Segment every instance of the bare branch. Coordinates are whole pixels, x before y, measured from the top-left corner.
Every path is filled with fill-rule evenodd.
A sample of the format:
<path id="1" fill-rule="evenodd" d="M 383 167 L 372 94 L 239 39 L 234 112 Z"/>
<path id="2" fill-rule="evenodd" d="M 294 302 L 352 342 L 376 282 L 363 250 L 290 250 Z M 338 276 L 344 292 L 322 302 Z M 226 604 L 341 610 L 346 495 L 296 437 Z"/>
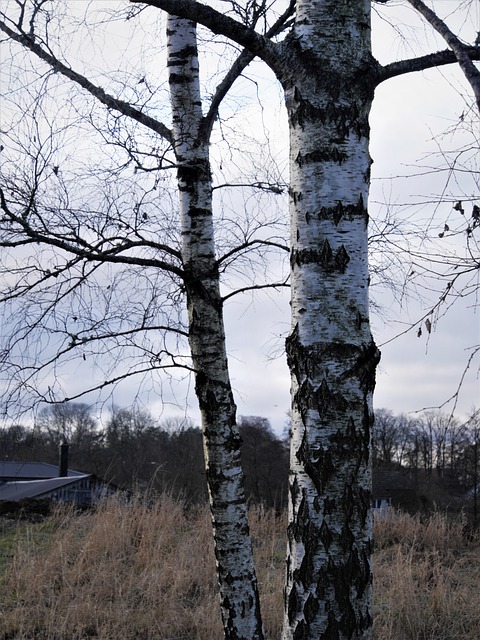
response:
<path id="1" fill-rule="evenodd" d="M 270 192 L 279 195 L 283 193 L 287 188 L 286 184 L 259 182 L 250 183 L 226 183 L 220 184 L 213 186 L 212 190 L 220 189 L 225 188 L 241 188 L 246 187 L 266 192 Z"/>
<path id="2" fill-rule="evenodd" d="M 217 264 L 220 265 L 231 258 L 233 256 L 253 247 L 253 246 L 258 245 L 272 247 L 280 249 L 288 253 L 290 249 L 287 245 L 276 242 L 269 240 L 263 240 L 257 239 L 255 240 L 246 242 L 234 248 L 230 251 L 222 256 L 218 259 Z"/>
<path id="3" fill-rule="evenodd" d="M 480 112 L 480 71 L 476 68 L 467 52 L 467 48 L 439 17 L 436 13 L 426 6 L 422 0 L 407 0 L 428 22 L 445 40 L 453 52 L 465 76 L 473 89 L 478 107 Z"/>
<path id="4" fill-rule="evenodd" d="M 480 346 L 474 346 L 469 356 L 466 365 L 465 365 L 456 388 L 452 395 L 442 402 L 441 404 L 433 406 L 427 406 L 418 410 L 418 412 L 434 409 L 442 409 L 453 402 L 452 408 L 450 412 L 451 418 L 456 410 L 461 390 L 468 372 L 477 355 L 480 353 Z"/>
<path id="5" fill-rule="evenodd" d="M 204 119 L 203 125 L 204 135 L 209 136 L 214 121 L 217 116 L 219 107 L 223 100 L 235 81 L 256 56 L 248 49 L 244 49 L 231 67 L 223 80 L 218 86 L 209 108 L 208 112 Z M 278 19 L 275 23 L 265 34 L 267 38 L 271 38 L 285 30 L 289 24 L 289 20 L 295 12 L 295 0 L 290 0 L 289 5 L 284 13 Z"/>
<path id="6" fill-rule="evenodd" d="M 264 289 L 268 289 L 291 288 L 288 281 L 280 282 L 261 285 L 255 285 L 239 288 L 223 297 L 222 300 L 224 302 L 230 298 L 234 297 L 236 295 L 250 291 L 256 291 Z"/>
<path id="7" fill-rule="evenodd" d="M 70 402 L 78 399 L 97 391 L 99 392 L 108 387 L 112 387 L 125 380 L 135 376 L 150 374 L 155 370 L 184 369 L 191 373 L 195 371 L 186 364 L 174 361 L 166 365 L 154 365 L 150 362 L 144 367 L 128 371 L 120 375 L 109 378 L 98 384 L 93 385 L 74 394 L 69 397 L 65 397 L 59 400 L 50 390 L 50 395 L 40 394 L 36 388 L 35 383 L 32 387 L 27 380 L 22 381 L 22 385 L 27 389 L 39 397 L 38 402 L 43 402 L 47 404 L 54 404 Z M 38 374 L 37 370 L 34 374 Z"/>
<path id="8" fill-rule="evenodd" d="M 33 201 L 19 214 L 14 213 L 8 205 L 4 191 L 0 187 L 0 208 L 6 215 L 9 222 L 17 224 L 24 237 L 18 241 L 2 241 L 0 246 L 16 246 L 40 243 L 47 246 L 55 247 L 84 260 L 93 261 L 156 267 L 179 276 L 183 278 L 183 270 L 173 264 L 154 258 L 149 259 L 125 254 L 133 249 L 148 246 L 154 249 L 160 250 L 180 260 L 180 253 L 167 245 L 149 242 L 144 239 L 138 240 L 125 239 L 115 246 L 108 249 L 102 249 L 103 240 L 96 245 L 92 245 L 75 233 L 71 242 L 63 236 L 57 236 L 48 229 L 44 232 L 34 228 L 28 219 L 28 213 L 33 205 Z"/>
<path id="9" fill-rule="evenodd" d="M 17 42 L 29 50 L 49 65 L 53 71 L 60 73 L 74 82 L 86 90 L 108 108 L 119 112 L 123 115 L 127 116 L 140 123 L 161 136 L 171 144 L 172 138 L 170 129 L 162 123 L 151 117 L 134 107 L 130 104 L 108 94 L 100 87 L 94 84 L 84 76 L 64 64 L 34 41 L 32 37 L 22 32 L 17 33 L 7 26 L 4 22 L 0 20 L 0 30 L 4 32 L 8 37 Z"/>
<path id="10" fill-rule="evenodd" d="M 225 36 L 249 50 L 253 54 L 261 58 L 271 66 L 275 67 L 281 56 L 281 48 L 267 37 L 260 34 L 250 27 L 246 26 L 230 17 L 219 12 L 207 5 L 199 3 L 195 0 L 129 0 L 135 4 L 139 3 L 158 8 L 172 15 L 191 20 L 206 27 L 216 34 Z"/>
<path id="11" fill-rule="evenodd" d="M 458 62 L 455 53 L 448 49 L 423 56 L 394 62 L 381 67 L 380 68 L 377 75 L 377 83 L 379 84 L 384 81 L 397 76 L 415 72 L 422 71 Z M 463 48 L 471 60 L 480 60 L 480 47 L 471 46 Z"/>

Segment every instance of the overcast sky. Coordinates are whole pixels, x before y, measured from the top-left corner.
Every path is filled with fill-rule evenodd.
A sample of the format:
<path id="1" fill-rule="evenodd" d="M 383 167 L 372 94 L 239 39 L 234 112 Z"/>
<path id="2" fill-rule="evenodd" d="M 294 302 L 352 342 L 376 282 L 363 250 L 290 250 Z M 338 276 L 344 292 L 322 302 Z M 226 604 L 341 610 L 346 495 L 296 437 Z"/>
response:
<path id="1" fill-rule="evenodd" d="M 456 198 L 476 198 L 480 205 L 478 141 L 475 149 L 475 130 L 467 131 L 473 99 L 460 73 L 443 68 L 391 80 L 378 89 L 371 117 L 373 166 L 370 216 L 379 221 L 392 214 L 425 232 L 427 237 L 437 240 L 447 220 L 452 229 L 461 230 L 462 222 L 452 208 Z M 474 296 L 460 300 L 443 316 L 431 315 L 431 334 L 421 319 L 438 301 L 439 292 L 422 290 L 420 281 L 401 296 L 386 288 L 372 289 L 375 306 L 371 313 L 374 337 L 382 352 L 374 403 L 376 407 L 386 407 L 397 413 L 408 413 L 442 405 L 456 392 L 473 347 L 480 345 L 480 325 L 478 301 Z M 232 382 L 240 415 L 259 415 L 267 418 L 279 434 L 286 424 L 289 405 L 289 377 L 282 345 L 289 330 L 288 291 L 277 293 L 235 297 L 227 303 L 225 313 Z M 381 20 L 375 20 L 375 54 L 384 62 L 444 48 L 425 32 L 408 10 L 394 5 L 379 8 L 394 21 L 408 21 L 407 39 L 401 38 Z M 262 110 L 255 101 L 240 108 L 244 122 L 254 131 L 256 127 L 269 126 L 272 154 L 286 164 L 286 117 L 282 108 L 280 91 L 268 73 L 263 83 Z M 187 381 L 173 386 L 164 384 L 162 396 L 144 395 L 140 399 L 156 418 L 187 414 L 198 424 L 198 412 L 191 382 Z M 455 409 L 461 419 L 475 406 L 480 406 L 479 359 L 478 354 L 467 371 Z M 469 147 L 468 162 L 477 174 L 453 174 L 445 170 L 449 160 L 462 145 Z M 132 379 L 114 392 L 103 407 L 131 405 L 137 394 L 137 383 Z M 473 42 L 480 27 L 478 1 L 461 24 L 465 41 Z M 445 238 L 445 245 L 450 253 L 465 254 L 465 233 Z M 72 396 L 78 382 L 74 373 L 65 386 Z M 444 11 L 456 4 L 445 0 L 444 4 L 437 3 Z M 152 55 L 152 69 L 158 69 L 158 60 Z M 454 408 L 452 401 L 443 410 L 448 411 Z M 416 336 L 421 325 L 422 336 Z M 440 149 L 448 154 L 442 157 Z"/>

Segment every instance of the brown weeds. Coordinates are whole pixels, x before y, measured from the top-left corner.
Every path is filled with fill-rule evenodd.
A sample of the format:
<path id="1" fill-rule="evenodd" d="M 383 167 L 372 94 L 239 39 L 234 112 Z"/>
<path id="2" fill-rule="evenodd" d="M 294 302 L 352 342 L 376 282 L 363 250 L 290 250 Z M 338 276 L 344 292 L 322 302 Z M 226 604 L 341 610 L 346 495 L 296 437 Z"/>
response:
<path id="1" fill-rule="evenodd" d="M 478 538 L 467 542 L 464 533 L 464 523 L 460 520 L 451 521 L 443 514 L 435 514 L 426 520 L 416 517 L 392 511 L 375 522 L 375 551 L 373 559 L 374 589 L 374 638 L 380 640 L 474 640 L 480 638 L 480 609 L 478 605 L 478 586 L 480 582 L 480 546 Z"/>
<path id="2" fill-rule="evenodd" d="M 5 588 L 9 588 L 11 605 L 6 607 L 2 623 L 3 631 L 20 640 L 25 638 L 65 639 L 98 638 L 104 640 L 138 638 L 192 638 L 207 639 L 221 637 L 221 626 L 217 616 L 210 613 L 216 609 L 217 599 L 210 527 L 206 510 L 187 516 L 181 504 L 166 497 L 151 504 L 138 500 L 129 505 L 110 499 L 93 514 L 56 516 L 57 522 L 48 547 L 37 553 L 34 539 L 20 544 L 6 578 Z"/>
<path id="3" fill-rule="evenodd" d="M 17 544 L 9 556 L 4 578 L 0 583 L 0 640 L 86 640 L 92 638 L 99 640 L 219 640 L 223 637 L 219 611 L 210 521 L 207 508 L 187 512 L 181 503 L 163 496 L 160 500 L 135 500 L 128 504 L 109 499 L 93 513 L 76 514 L 70 511 L 58 511 L 44 522 L 19 529 Z M 478 605 L 478 586 L 480 582 L 480 545 L 478 540 L 464 541 L 462 522 L 452 523 L 439 514 L 426 521 L 403 514 L 391 512 L 375 522 L 374 587 L 374 640 L 478 640 L 480 636 L 480 611 Z M 282 619 L 282 593 L 285 547 L 285 517 L 255 506 L 250 515 L 265 624 L 269 638 L 280 638 Z"/>

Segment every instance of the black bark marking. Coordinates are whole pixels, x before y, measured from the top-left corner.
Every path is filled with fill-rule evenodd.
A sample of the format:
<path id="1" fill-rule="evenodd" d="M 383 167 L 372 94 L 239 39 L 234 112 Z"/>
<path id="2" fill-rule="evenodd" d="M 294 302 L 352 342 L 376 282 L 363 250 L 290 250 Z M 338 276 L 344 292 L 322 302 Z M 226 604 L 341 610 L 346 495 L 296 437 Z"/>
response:
<path id="1" fill-rule="evenodd" d="M 347 410 L 349 404 L 342 394 L 332 392 L 325 378 L 324 377 L 315 395 L 315 407 L 318 411 L 321 418 L 326 418 L 330 415 L 334 416 L 338 412 L 343 412 Z"/>
<path id="2" fill-rule="evenodd" d="M 318 149 L 309 153 L 303 154 L 299 151 L 295 160 L 299 167 L 309 164 L 328 162 L 334 162 L 338 164 L 343 164 L 348 159 L 348 155 L 344 151 L 333 145 L 328 147 L 326 146 L 321 149 Z"/>
<path id="3" fill-rule="evenodd" d="M 342 244 L 338 250 L 335 255 L 334 263 L 336 268 L 335 270 L 343 274 L 346 270 L 346 268 L 350 260 L 350 258 L 343 244 Z"/>
<path id="4" fill-rule="evenodd" d="M 328 624 L 326 630 L 322 636 L 322 640 L 339 640 L 339 630 L 336 618 L 334 612 L 330 610 L 328 617 Z"/>
<path id="5" fill-rule="evenodd" d="M 184 60 L 186 64 L 191 64 L 191 58 L 198 57 L 198 48 L 194 45 L 188 45 L 180 49 L 169 55 L 169 59 L 167 62 L 167 66 L 174 66 L 180 63 Z M 176 34 L 175 32 L 167 29 L 167 36 Z"/>
<path id="6" fill-rule="evenodd" d="M 323 520 L 322 524 L 319 531 L 319 537 L 327 553 L 333 540 L 333 537 L 327 524 L 326 520 Z"/>
<path id="7" fill-rule="evenodd" d="M 305 637 L 308 637 L 308 627 L 302 619 L 298 624 L 293 634 L 293 640 L 304 640 Z"/>
<path id="8" fill-rule="evenodd" d="M 302 542 L 304 535 L 304 529 L 305 523 L 308 523 L 309 513 L 308 502 L 306 498 L 305 493 L 303 493 L 297 512 L 295 520 L 292 524 L 292 528 L 291 532 L 294 539 L 298 542 Z"/>
<path id="9" fill-rule="evenodd" d="M 238 456 L 240 456 L 240 451 L 242 440 L 237 428 L 232 428 L 231 424 L 227 434 L 220 435 L 215 427 L 216 426 L 210 427 L 205 429 L 205 438 L 208 444 L 213 445 L 220 439 L 222 448 L 225 453 L 230 454 L 238 452 Z M 221 408 L 222 404 L 226 406 L 228 402 L 218 402 L 216 406 Z M 232 422 L 233 415 L 231 416 L 229 421 Z M 214 420 L 216 415 L 211 415 Z M 215 425 L 216 421 L 212 423 Z"/>
<path id="10" fill-rule="evenodd" d="M 335 140 L 330 140 L 334 144 L 342 144 L 352 131 L 359 138 L 367 137 L 370 131 L 367 112 L 363 105 L 363 101 L 353 101 L 347 105 L 338 103 L 337 99 L 338 89 L 338 84 L 350 83 L 350 93 L 354 96 L 354 91 L 351 86 L 351 79 L 343 78 L 334 73 L 337 77 L 336 83 L 331 76 L 330 88 L 334 91 L 335 95 L 321 106 L 316 106 L 309 100 L 303 98 L 298 87 L 294 86 L 293 95 L 293 101 L 289 106 L 289 119 L 292 127 L 304 128 L 307 122 L 314 122 L 318 125 L 331 125 L 337 135 Z M 322 89 L 328 90 L 327 83 L 323 80 Z M 371 96 L 367 95 L 367 102 L 370 102 Z"/>
<path id="11" fill-rule="evenodd" d="M 350 520 L 352 516 L 354 511 L 355 505 L 354 491 L 351 484 L 347 484 L 344 488 L 343 499 L 344 512 L 348 520 Z"/>
<path id="12" fill-rule="evenodd" d="M 355 538 L 349 526 L 345 524 L 341 531 L 340 540 L 341 546 L 344 553 L 345 553 L 352 549 L 355 542 Z M 351 506 L 351 511 L 349 515 L 350 519 L 353 514 L 353 510 L 354 504 L 352 501 Z"/>
<path id="13" fill-rule="evenodd" d="M 297 408 L 301 416 L 303 424 L 306 424 L 308 416 L 309 409 L 314 409 L 316 405 L 314 399 L 314 391 L 313 387 L 308 379 L 305 379 L 293 397 L 293 403 Z M 304 433 L 304 438 L 306 437 Z"/>
<path id="14" fill-rule="evenodd" d="M 330 243 L 326 239 L 321 242 L 320 249 L 310 249 L 292 250 L 290 258 L 291 267 L 309 264 L 318 264 L 323 270 L 327 274 L 339 273 L 344 274 L 348 265 L 350 258 L 343 244 L 339 247 L 335 253 L 332 250 Z"/>
<path id="15" fill-rule="evenodd" d="M 338 362 L 346 362 L 351 361 L 355 354 L 361 351 L 359 347 L 343 343 L 321 343 L 306 347 L 300 342 L 298 324 L 297 324 L 290 335 L 286 340 L 287 362 L 290 368 L 294 370 L 298 383 L 300 383 L 304 377 L 313 378 L 318 377 L 324 362 L 328 360 L 334 360 Z"/>
<path id="16" fill-rule="evenodd" d="M 368 325 L 369 321 L 369 318 L 361 315 L 360 311 L 357 311 L 357 316 L 355 324 L 355 328 L 359 331 L 361 330 L 363 324 L 367 323 Z M 371 282 L 367 283 L 370 284 L 370 283 Z"/>
<path id="17" fill-rule="evenodd" d="M 194 161 L 189 159 L 186 164 L 180 164 L 177 170 L 178 178 L 181 184 L 181 190 L 194 195 L 197 193 L 199 182 L 210 181 L 211 177 L 210 164 L 207 159 L 198 158 Z M 198 209 L 211 216 L 212 214 L 211 209 Z M 183 161 L 182 157 L 178 156 L 179 163 Z"/>
<path id="18" fill-rule="evenodd" d="M 358 486 L 356 497 L 356 504 L 362 526 L 365 526 L 368 518 L 371 506 L 372 494 L 370 489 L 364 489 Z"/>
<path id="19" fill-rule="evenodd" d="M 296 616 L 297 611 L 301 606 L 302 602 L 297 592 L 296 584 L 294 583 L 288 595 L 288 615 L 290 624 L 292 624 Z"/>
<path id="20" fill-rule="evenodd" d="M 285 340 L 285 347 L 287 359 L 287 363 L 292 373 L 298 381 L 299 377 L 297 363 L 298 365 L 298 351 L 300 347 L 299 338 L 299 331 L 298 324 L 296 324 L 291 333 Z"/>
<path id="21" fill-rule="evenodd" d="M 190 332 L 192 336 L 198 336 L 202 338 L 209 333 L 210 329 L 206 329 L 200 318 L 199 314 L 195 307 L 202 303 L 209 304 L 220 317 L 223 306 L 222 300 L 218 295 L 218 290 L 213 285 L 218 278 L 218 264 L 209 264 L 207 269 L 200 272 L 194 258 L 192 263 L 184 263 L 184 280 L 187 296 L 187 302 L 191 315 Z M 221 327 L 221 321 L 216 323 L 216 327 Z"/>
<path id="22" fill-rule="evenodd" d="M 301 192 L 296 191 L 291 188 L 289 188 L 289 195 L 295 205 L 303 199 L 303 193 Z"/>
<path id="23" fill-rule="evenodd" d="M 329 442 L 334 445 L 336 450 L 338 450 L 340 455 L 343 455 L 354 447 L 356 451 L 364 446 L 364 441 L 363 428 L 358 431 L 356 430 L 354 420 L 350 417 L 346 426 L 346 428 L 332 434 L 329 438 Z"/>
<path id="24" fill-rule="evenodd" d="M 169 75 L 169 85 L 187 85 L 193 83 L 191 74 L 171 73 Z"/>
<path id="25" fill-rule="evenodd" d="M 310 624 L 314 619 L 320 608 L 320 605 L 318 600 L 313 594 L 309 594 L 304 606 L 304 613 L 307 624 Z"/>
<path id="26" fill-rule="evenodd" d="M 318 256 L 318 262 L 322 265 L 325 270 L 329 270 L 332 262 L 333 257 L 333 253 L 330 244 L 327 239 L 324 239 L 321 245 L 320 250 Z"/>
<path id="27" fill-rule="evenodd" d="M 294 579 L 298 582 L 306 589 L 314 582 L 315 578 L 316 553 L 318 548 L 318 538 L 316 529 L 311 523 L 305 523 L 304 532 L 302 539 L 304 546 L 304 555 L 300 567 L 294 573 Z"/>
<path id="28" fill-rule="evenodd" d="M 228 618 L 225 623 L 225 640 L 250 640 L 246 638 L 239 638 L 237 632 L 235 622 L 236 615 L 235 611 L 235 607 L 228 597 L 226 595 L 222 600 L 222 607 L 224 611 L 228 611 Z M 263 630 L 259 622 L 257 622 L 257 627 L 254 631 L 254 638 L 263 638 Z M 245 607 L 246 603 L 243 603 L 242 616 L 245 616 Z M 256 620 L 260 621 L 259 613 L 258 610 Z"/>
<path id="29" fill-rule="evenodd" d="M 331 498 L 327 496 L 324 498 L 323 505 L 323 512 L 325 516 L 332 514 L 337 507 L 337 503 L 335 498 Z"/>
<path id="30" fill-rule="evenodd" d="M 370 585 L 372 581 L 372 577 L 370 567 L 369 557 L 371 556 L 371 550 L 372 552 L 371 544 L 368 544 L 365 548 L 361 550 L 361 559 L 359 564 L 361 571 L 358 576 L 355 582 L 356 591 L 359 598 L 363 598 L 364 592 Z"/>
<path id="31" fill-rule="evenodd" d="M 322 566 L 319 570 L 317 580 L 315 587 L 315 592 L 320 601 L 324 600 L 326 596 L 326 587 L 328 578 L 327 577 L 327 572 L 326 567 Z"/>
<path id="32" fill-rule="evenodd" d="M 294 476 L 293 480 L 290 484 L 289 489 L 291 497 L 292 503 L 292 504 L 296 504 L 300 491 L 298 484 L 298 482 L 296 476 Z"/>
<path id="33" fill-rule="evenodd" d="M 354 376 L 358 378 L 361 384 L 361 388 L 367 392 L 373 391 L 375 384 L 375 375 L 376 369 L 381 357 L 381 353 L 372 338 L 369 344 L 363 347 L 359 351 L 355 364 L 341 375 L 341 379 L 349 378 Z"/>
<path id="34" fill-rule="evenodd" d="M 338 200 L 335 206 L 326 207 L 322 207 L 314 214 L 307 214 L 310 215 L 314 215 L 319 220 L 332 220 L 337 227 L 341 219 L 349 221 L 359 218 L 365 219 L 365 222 L 368 222 L 368 213 L 364 203 L 362 194 L 360 194 L 357 204 L 344 204 Z"/>
<path id="35" fill-rule="evenodd" d="M 335 466 L 331 452 L 320 447 L 315 449 L 307 459 L 303 459 L 305 473 L 309 476 L 319 496 L 323 496 L 327 483 L 333 476 L 335 472 Z"/>

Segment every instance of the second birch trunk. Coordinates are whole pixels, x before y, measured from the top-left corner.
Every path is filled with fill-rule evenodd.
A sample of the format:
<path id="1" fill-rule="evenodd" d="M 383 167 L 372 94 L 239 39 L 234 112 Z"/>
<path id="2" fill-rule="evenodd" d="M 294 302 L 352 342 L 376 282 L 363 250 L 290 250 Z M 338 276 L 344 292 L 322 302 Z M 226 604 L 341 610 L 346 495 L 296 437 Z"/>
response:
<path id="1" fill-rule="evenodd" d="M 169 15 L 167 27 L 169 82 L 170 86 L 175 150 L 178 166 L 178 178 L 182 240 L 182 254 L 189 319 L 189 339 L 195 375 L 195 387 L 201 411 L 206 468 L 212 516 L 223 622 L 226 640 L 262 640 L 263 636 L 256 578 L 247 517 L 240 456 L 240 437 L 236 422 L 236 410 L 229 378 L 218 270 L 216 262 L 212 215 L 212 190 L 207 140 L 201 139 L 202 118 L 195 23 Z"/>

